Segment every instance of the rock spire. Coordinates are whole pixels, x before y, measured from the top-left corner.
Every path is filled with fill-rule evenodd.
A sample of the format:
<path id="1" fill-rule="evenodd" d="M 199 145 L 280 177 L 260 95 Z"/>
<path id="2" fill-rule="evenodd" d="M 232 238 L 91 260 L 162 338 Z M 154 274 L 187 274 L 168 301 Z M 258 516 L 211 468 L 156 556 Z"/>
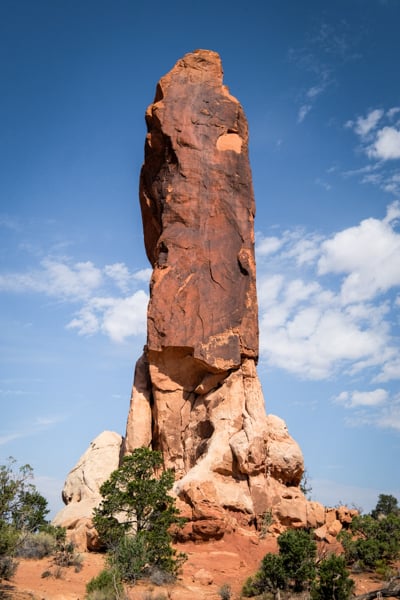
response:
<path id="1" fill-rule="evenodd" d="M 322 525 L 298 488 L 303 472 L 302 453 L 281 419 L 266 415 L 263 395 L 256 371 L 258 352 L 258 326 L 254 247 L 254 224 L 255 208 L 248 154 L 248 128 L 243 109 L 224 84 L 220 58 L 216 52 L 198 50 L 184 56 L 158 84 L 154 101 L 146 111 L 147 132 L 145 147 L 145 159 L 140 178 L 140 197 L 146 252 L 153 268 L 150 286 L 147 346 L 136 367 L 125 441 L 125 453 L 145 444 L 162 451 L 166 468 L 174 468 L 176 476 L 175 491 L 189 520 L 185 534 L 193 539 L 220 536 L 237 522 L 249 524 L 273 507 L 282 522 L 311 521 Z"/>

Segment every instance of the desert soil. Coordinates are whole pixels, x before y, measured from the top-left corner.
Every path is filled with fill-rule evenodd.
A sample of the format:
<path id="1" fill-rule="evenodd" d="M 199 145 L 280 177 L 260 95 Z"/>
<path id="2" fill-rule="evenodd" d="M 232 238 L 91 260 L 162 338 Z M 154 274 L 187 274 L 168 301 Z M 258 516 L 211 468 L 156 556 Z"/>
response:
<path id="1" fill-rule="evenodd" d="M 128 591 L 129 600 L 157 600 L 162 597 L 172 600 L 218 600 L 222 597 L 218 593 L 222 585 L 227 584 L 231 586 L 233 599 L 239 598 L 240 591 L 245 579 L 256 571 L 262 558 L 266 553 L 277 549 L 276 539 L 272 537 L 262 540 L 249 536 L 233 534 L 219 541 L 203 543 L 187 543 L 177 546 L 178 550 L 185 552 L 188 557 L 178 581 L 172 586 L 157 586 L 147 582 L 139 584 Z M 73 567 L 62 569 L 58 577 L 41 577 L 45 571 L 55 571 L 50 559 L 35 560 L 31 559 L 21 559 L 13 581 L 0 583 L 0 600 L 84 600 L 86 583 L 103 569 L 105 555 L 94 553 L 84 553 L 81 572 L 76 573 Z M 382 587 L 382 582 L 371 575 L 352 576 L 356 581 L 356 595 Z"/>

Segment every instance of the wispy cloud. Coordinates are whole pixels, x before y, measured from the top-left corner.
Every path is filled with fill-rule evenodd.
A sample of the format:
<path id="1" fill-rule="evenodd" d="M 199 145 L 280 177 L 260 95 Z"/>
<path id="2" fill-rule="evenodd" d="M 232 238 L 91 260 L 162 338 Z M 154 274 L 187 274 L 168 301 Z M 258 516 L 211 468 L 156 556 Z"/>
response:
<path id="1" fill-rule="evenodd" d="M 400 197 L 400 168 L 396 161 L 400 160 L 400 122 L 396 120 L 400 111 L 400 107 L 392 107 L 386 111 L 380 108 L 370 110 L 365 116 L 359 116 L 345 123 L 345 127 L 351 129 L 357 136 L 359 143 L 358 147 L 370 161 L 367 165 L 355 170 L 345 172 L 344 176 L 361 176 L 361 183 L 367 183 L 375 185 L 396 197 Z"/>
<path id="2" fill-rule="evenodd" d="M 26 438 L 37 435 L 51 428 L 57 424 L 65 421 L 67 417 L 64 415 L 49 415 L 47 416 L 39 416 L 28 424 L 26 423 L 22 423 L 19 428 L 13 431 L 3 432 L 0 429 L 0 447 L 18 439 Z"/>
<path id="3" fill-rule="evenodd" d="M 297 100 L 300 105 L 297 112 L 297 122 L 301 124 L 315 107 L 320 96 L 326 93 L 335 81 L 335 74 L 342 64 L 360 57 L 353 49 L 359 43 L 347 24 L 344 20 L 334 25 L 325 21 L 320 22 L 308 37 L 306 45 L 299 48 L 291 48 L 289 52 L 289 60 L 295 64 L 305 75 L 304 79 L 309 81 L 309 86 L 298 91 Z"/>

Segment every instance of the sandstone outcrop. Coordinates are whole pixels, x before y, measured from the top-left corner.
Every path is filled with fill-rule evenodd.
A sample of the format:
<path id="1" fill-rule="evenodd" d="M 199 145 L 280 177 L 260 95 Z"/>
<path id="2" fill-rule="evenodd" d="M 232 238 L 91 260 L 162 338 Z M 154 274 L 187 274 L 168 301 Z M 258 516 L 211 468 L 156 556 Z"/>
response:
<path id="1" fill-rule="evenodd" d="M 98 548 L 98 537 L 91 521 L 93 510 L 101 502 L 100 488 L 102 484 L 119 465 L 121 456 L 122 438 L 117 432 L 104 431 L 92 441 L 89 447 L 80 458 L 75 466 L 67 476 L 62 493 L 62 498 L 66 506 L 54 517 L 53 524 L 65 527 L 69 533 L 69 538 L 82 550 Z"/>
<path id="2" fill-rule="evenodd" d="M 280 418 L 266 415 L 263 395 L 256 370 L 258 354 L 258 323 L 254 247 L 254 225 L 255 207 L 248 153 L 248 126 L 242 107 L 224 85 L 220 58 L 214 51 L 198 50 L 183 57 L 158 83 L 154 101 L 146 111 L 147 134 L 145 146 L 145 159 L 140 178 L 140 196 L 146 252 L 153 268 L 150 286 L 147 346 L 136 367 L 125 441 L 126 454 L 142 444 L 161 450 L 166 468 L 174 468 L 176 479 L 174 490 L 189 521 L 182 535 L 192 539 L 218 538 L 239 524 L 259 523 L 265 512 L 273 509 L 275 518 L 287 525 L 323 524 L 322 509 L 309 505 L 299 488 L 304 466 L 302 453 Z"/>
<path id="3" fill-rule="evenodd" d="M 258 327 L 254 243 L 254 223 L 255 209 L 248 153 L 248 129 L 243 109 L 224 84 L 221 62 L 217 52 L 198 50 L 183 57 L 158 83 L 154 101 L 146 111 L 147 134 L 145 146 L 145 159 L 140 178 L 140 197 L 146 252 L 153 268 L 147 323 L 147 343 L 136 365 L 125 437 L 107 432 L 98 437 L 68 476 L 63 493 L 66 505 L 53 522 L 66 526 L 81 546 L 96 547 L 97 539 L 90 519 L 93 509 L 100 502 L 99 489 L 101 484 L 120 463 L 121 457 L 144 445 L 162 451 L 164 467 L 174 469 L 177 505 L 187 522 L 179 534 L 181 541 L 219 539 L 226 533 L 246 527 L 245 536 L 254 535 L 256 529 L 278 534 L 287 527 L 308 527 L 316 529 L 317 539 L 329 541 L 355 516 L 346 508 L 327 510 L 320 504 L 306 499 L 299 486 L 304 469 L 302 452 L 280 417 L 266 414 L 263 394 L 256 369 L 258 354 Z"/>

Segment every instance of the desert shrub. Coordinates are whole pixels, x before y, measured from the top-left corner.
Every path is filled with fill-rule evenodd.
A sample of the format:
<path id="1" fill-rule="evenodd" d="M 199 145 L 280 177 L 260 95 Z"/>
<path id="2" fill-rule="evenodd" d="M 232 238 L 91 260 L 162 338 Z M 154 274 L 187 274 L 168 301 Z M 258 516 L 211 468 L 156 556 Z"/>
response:
<path id="1" fill-rule="evenodd" d="M 363 570 L 375 570 L 378 561 L 384 561 L 386 564 L 396 559 L 400 554 L 400 517 L 393 513 L 378 518 L 374 518 L 370 515 L 362 515 L 354 518 L 351 524 L 350 532 L 343 532 L 339 537 L 345 551 L 346 562 L 356 568 Z"/>
<path id="2" fill-rule="evenodd" d="M 311 589 L 311 600 L 348 600 L 351 596 L 354 585 L 354 581 L 349 576 L 349 572 L 346 567 L 345 560 L 342 556 L 331 555 L 320 563 L 316 580 L 314 582 Z"/>
<path id="3" fill-rule="evenodd" d="M 39 532 L 37 533 L 28 533 L 27 535 L 23 535 L 21 540 L 18 545 L 16 553 L 18 557 L 29 558 L 35 558 L 40 559 L 50 555 L 55 551 L 57 543 L 56 539 L 51 534 L 43 532 Z"/>
<path id="4" fill-rule="evenodd" d="M 21 466 L 18 470 L 15 466 L 16 461 L 10 457 L 7 465 L 0 465 L 0 579 L 10 579 L 13 575 L 17 566 L 15 559 L 20 544 L 28 534 L 36 531 L 46 522 L 45 518 L 48 513 L 47 502 L 31 482 L 33 471 L 29 465 Z"/>
<path id="5" fill-rule="evenodd" d="M 0 556 L 0 579 L 11 580 L 18 566 L 18 564 L 16 560 L 10 556 Z"/>
<path id="6" fill-rule="evenodd" d="M 86 598 L 89 600 L 118 600 L 122 597 L 123 589 L 120 577 L 117 571 L 109 569 L 105 569 L 87 583 L 86 588 L 87 593 Z"/>
<path id="7" fill-rule="evenodd" d="M 149 579 L 152 584 L 159 586 L 169 584 L 174 582 L 175 578 L 171 573 L 164 571 L 156 567 L 152 567 L 149 571 Z"/>
<path id="8" fill-rule="evenodd" d="M 46 523 L 41 525 L 39 529 L 39 533 L 46 533 L 53 537 L 57 544 L 62 543 L 66 541 L 66 528 L 59 526 L 55 526 L 50 523 Z"/>
<path id="9" fill-rule="evenodd" d="M 288 530 L 278 537 L 279 555 L 267 553 L 262 560 L 259 571 L 252 577 L 248 578 L 243 586 L 242 593 L 243 597 L 251 597 L 266 593 L 277 594 L 278 590 L 289 589 L 297 592 L 309 587 L 315 576 L 316 572 L 315 562 L 316 558 L 316 545 L 307 531 L 303 530 Z"/>
<path id="10" fill-rule="evenodd" d="M 75 567 L 75 571 L 78 572 L 82 569 L 83 557 L 78 553 L 76 551 L 75 545 L 71 542 L 64 542 L 58 543 L 54 553 L 53 564 L 60 568 L 65 567 Z"/>
<path id="11" fill-rule="evenodd" d="M 152 591 L 147 591 L 143 594 L 142 599 L 145 600 L 167 600 L 167 597 L 164 593 L 153 595 Z"/>
<path id="12" fill-rule="evenodd" d="M 225 583 L 219 588 L 218 593 L 221 599 L 222 600 L 230 600 L 232 596 L 232 592 L 231 587 L 230 585 Z"/>
<path id="13" fill-rule="evenodd" d="M 173 548 L 170 530 L 171 526 L 181 526 L 183 522 L 176 507 L 174 498 L 168 493 L 174 483 L 174 476 L 171 470 L 163 471 L 158 477 L 154 474 L 162 468 L 162 454 L 146 448 L 138 448 L 129 456 L 125 457 L 120 468 L 113 472 L 110 477 L 100 488 L 103 499 L 99 508 L 95 509 L 93 521 L 102 540 L 108 548 L 110 567 L 119 571 L 122 580 L 134 583 L 137 579 L 149 576 L 152 569 L 156 568 L 175 577 L 185 557 Z"/>
<path id="14" fill-rule="evenodd" d="M 398 501 L 393 495 L 381 494 L 380 493 L 376 507 L 371 511 L 371 516 L 376 519 L 393 514 L 399 516 L 400 514 L 400 509 L 398 505 Z"/>
<path id="15" fill-rule="evenodd" d="M 282 560 L 282 568 L 291 586 L 295 592 L 302 591 L 311 583 L 315 576 L 316 544 L 308 531 L 300 529 L 288 530 L 278 537 L 279 554 Z"/>

